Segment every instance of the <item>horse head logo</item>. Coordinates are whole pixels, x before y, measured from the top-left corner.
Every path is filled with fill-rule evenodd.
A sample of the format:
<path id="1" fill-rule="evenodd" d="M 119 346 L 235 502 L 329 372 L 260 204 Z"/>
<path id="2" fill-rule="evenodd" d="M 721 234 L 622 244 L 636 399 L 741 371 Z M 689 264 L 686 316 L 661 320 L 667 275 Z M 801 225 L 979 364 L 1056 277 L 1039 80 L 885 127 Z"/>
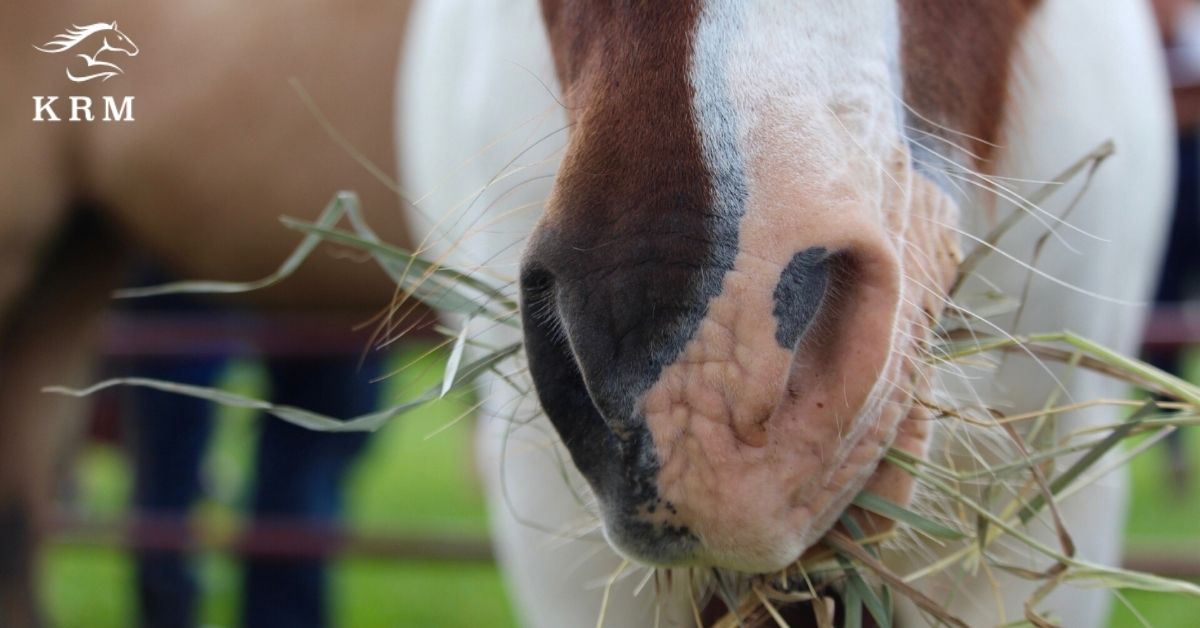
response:
<path id="1" fill-rule="evenodd" d="M 124 33 L 118 28 L 117 21 L 109 23 L 100 22 L 84 26 L 73 25 L 70 29 L 42 45 L 33 47 L 40 51 L 55 54 L 71 50 L 100 34 L 102 41 L 101 45 L 91 54 L 77 52 L 76 56 L 84 60 L 86 65 L 80 74 L 73 73 L 71 66 L 65 70 L 69 79 L 75 82 L 83 82 L 99 78 L 103 81 L 124 72 L 117 64 L 97 59 L 104 52 L 120 52 L 132 57 L 140 53 L 137 45 Z"/>

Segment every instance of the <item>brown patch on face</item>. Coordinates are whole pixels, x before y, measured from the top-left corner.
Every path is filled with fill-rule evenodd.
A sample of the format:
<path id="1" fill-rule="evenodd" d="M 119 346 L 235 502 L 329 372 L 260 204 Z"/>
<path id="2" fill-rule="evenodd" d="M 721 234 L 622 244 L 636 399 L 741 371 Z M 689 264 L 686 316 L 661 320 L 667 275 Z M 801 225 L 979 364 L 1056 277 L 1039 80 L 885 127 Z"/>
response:
<path id="1" fill-rule="evenodd" d="M 643 0 L 542 0 L 541 5 L 559 80 L 566 92 L 588 75 L 609 74 L 625 76 L 638 82 L 652 84 L 663 77 L 650 66 L 658 65 L 660 69 L 669 65 L 676 65 L 686 74 L 691 37 L 700 12 L 699 0 L 680 0 L 669 3 L 648 2 Z M 599 62 L 618 62 L 622 60 L 645 63 L 650 59 L 658 62 L 639 67 L 650 72 L 639 78 L 623 72 L 606 72 L 592 64 Z"/>
<path id="2" fill-rule="evenodd" d="M 714 235 L 711 223 L 714 192 L 693 110 L 690 76 L 693 37 L 699 17 L 698 2 L 588 1 L 546 0 L 542 6 L 571 127 L 568 145 L 549 204 L 526 248 L 521 280 L 525 342 L 539 399 L 578 467 L 602 499 L 610 537 L 633 554 L 649 559 L 683 559 L 690 537 L 687 528 L 670 528 L 671 505 L 658 501 L 653 482 L 658 459 L 641 418 L 635 415 L 634 399 L 673 357 L 706 306 L 702 286 L 719 248 L 737 246 Z"/>
<path id="3" fill-rule="evenodd" d="M 544 0 L 543 9 L 571 127 L 568 148 L 557 177 L 555 190 L 526 255 L 553 275 L 558 287 L 589 293 L 581 307 L 591 310 L 603 306 L 611 320 L 601 332 L 624 340 L 613 352 L 619 353 L 645 341 L 636 330 L 661 327 L 694 299 L 695 274 L 713 245 L 707 218 L 713 194 L 691 105 L 693 94 L 689 79 L 691 40 L 699 15 L 698 2 L 656 2 Z M 656 307 L 644 309 L 642 295 L 654 295 Z M 646 309 L 652 309 L 659 321 L 646 320 Z M 661 270 L 645 272 L 652 265 Z"/>
<path id="4" fill-rule="evenodd" d="M 618 1 L 543 0 L 542 6 L 567 115 L 572 125 L 568 150 L 562 165 L 550 211 L 590 239 L 637 232 L 645 222 L 667 226 L 686 216 L 636 211 L 638 205 L 645 205 L 648 194 L 671 194 L 674 201 L 659 209 L 694 211 L 708 206 L 709 191 L 703 181 L 707 178 L 695 119 L 691 111 L 692 88 L 689 83 L 692 38 L 699 15 L 698 1 L 661 3 Z M 569 207 L 570 217 L 558 215 Z"/>
<path id="5" fill-rule="evenodd" d="M 551 200 L 525 252 L 526 294 L 534 274 L 543 278 L 545 298 L 553 298 L 594 399 L 620 438 L 631 438 L 617 423 L 629 419 L 628 391 L 637 387 L 635 380 L 654 373 L 652 350 L 682 319 L 693 318 L 704 303 L 696 297 L 699 277 L 717 245 L 709 224 L 713 193 L 694 114 L 690 81 L 691 41 L 699 15 L 697 3 L 589 2 L 548 0 L 542 4 L 572 129 Z"/>
<path id="6" fill-rule="evenodd" d="M 920 116 L 910 116 L 909 124 L 921 130 L 918 136 L 929 133 L 966 147 L 974 156 L 973 168 L 990 171 L 1011 93 L 1010 86 L 1013 60 L 1020 36 L 1030 16 L 1042 0 L 899 0 L 902 35 L 902 65 L 904 69 L 904 99 Z M 965 137 L 939 128 L 930 121 L 971 137 Z"/>

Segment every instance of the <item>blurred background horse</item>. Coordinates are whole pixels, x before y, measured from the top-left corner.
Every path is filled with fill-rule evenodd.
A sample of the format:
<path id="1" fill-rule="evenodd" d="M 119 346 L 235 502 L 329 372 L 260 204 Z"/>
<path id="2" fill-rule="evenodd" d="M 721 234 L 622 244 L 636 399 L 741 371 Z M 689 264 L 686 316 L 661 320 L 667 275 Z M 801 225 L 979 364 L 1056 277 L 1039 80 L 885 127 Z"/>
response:
<path id="1" fill-rule="evenodd" d="M 399 197 L 333 139 L 287 81 L 295 78 L 351 146 L 385 172 L 393 172 L 392 84 L 408 3 L 375 0 L 321 1 L 254 6 L 203 2 L 157 3 L 134 0 L 101 3 L 83 0 L 45 4 L 7 3 L 0 9 L 0 139 L 0 431 L 0 626 L 32 626 L 38 617 L 33 573 L 63 444 L 76 426 L 82 403 L 39 392 L 49 383 L 77 385 L 91 382 L 99 322 L 133 258 L 150 259 L 172 277 L 247 280 L 270 274 L 301 239 L 277 222 L 283 214 L 312 219 L 340 188 L 358 191 L 372 223 L 388 241 L 406 243 Z M 288 282 L 237 301 L 263 310 L 339 313 L 344 319 L 364 321 L 390 303 L 395 288 L 373 264 L 323 248 Z M 129 49 L 119 62 L 123 74 L 77 83 L 64 68 L 78 50 L 54 38 L 74 25 L 111 24 L 103 31 L 75 33 L 81 45 L 106 40 L 101 48 Z M 56 96 L 64 108 L 72 95 L 99 105 L 107 95 L 120 103 L 133 96 L 131 121 L 83 121 L 35 122 L 34 98 Z"/>

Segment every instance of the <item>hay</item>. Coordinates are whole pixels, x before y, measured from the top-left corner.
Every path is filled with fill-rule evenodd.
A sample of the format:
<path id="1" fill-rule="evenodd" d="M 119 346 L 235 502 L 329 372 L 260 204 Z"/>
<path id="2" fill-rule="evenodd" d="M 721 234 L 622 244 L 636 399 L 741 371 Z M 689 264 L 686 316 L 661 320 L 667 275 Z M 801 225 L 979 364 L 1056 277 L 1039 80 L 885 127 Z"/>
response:
<path id="1" fill-rule="evenodd" d="M 835 600 L 821 595 L 813 579 L 841 588 L 843 626 L 856 628 L 869 616 L 880 626 L 891 626 L 894 596 L 907 597 L 938 623 L 955 626 L 966 625 L 937 602 L 920 593 L 912 583 L 950 569 L 995 569 L 1040 583 L 1025 604 L 1025 622 L 1035 626 L 1057 625 L 1038 611 L 1038 604 L 1057 587 L 1067 583 L 1115 589 L 1136 589 L 1200 597 L 1200 586 L 1152 575 L 1094 564 L 1076 557 L 1070 534 L 1058 514 L 1057 502 L 1111 470 L 1100 466 L 1120 443 L 1149 434 L 1150 439 L 1118 459 L 1120 465 L 1172 430 L 1200 423 L 1200 388 L 1150 365 L 1066 331 L 1013 337 L 981 336 L 963 329 L 942 330 L 926 359 L 930 366 L 951 365 L 974 366 L 984 356 L 1002 357 L 1013 352 L 1122 380 L 1162 401 L 1095 400 L 1061 403 L 1052 395 L 1041 411 L 1011 416 L 991 407 L 970 412 L 930 399 L 919 400 L 949 429 L 968 429 L 1010 444 L 1019 458 L 991 461 L 977 468 L 961 469 L 892 449 L 884 460 L 916 478 L 921 489 L 941 500 L 940 516 L 863 492 L 852 502 L 857 509 L 900 524 L 888 532 L 866 535 L 854 516 L 844 516 L 819 546 L 783 572 L 757 576 L 737 600 L 726 600 L 731 611 L 717 626 L 786 624 L 777 607 L 806 599 L 813 607 L 818 625 L 832 625 Z M 284 218 L 283 225 L 306 235 L 302 243 L 274 274 L 255 283 L 185 282 L 120 292 L 121 297 L 174 293 L 234 293 L 264 288 L 288 278 L 322 241 L 364 250 L 390 275 L 403 293 L 439 311 L 459 315 L 467 321 L 460 330 L 445 330 L 452 353 L 441 381 L 414 400 L 362 416 L 341 420 L 216 390 L 139 378 L 112 379 L 86 389 L 46 388 L 50 392 L 80 396 L 116 385 L 141 386 L 259 410 L 310 429 L 325 431 L 372 431 L 409 410 L 471 385 L 475 379 L 521 351 L 520 344 L 481 348 L 469 335 L 470 322 L 479 319 L 518 328 L 517 304 L 494 286 L 471 275 L 380 241 L 363 219 L 356 196 L 343 191 L 335 197 L 314 223 Z M 940 545 L 942 557 L 911 573 L 893 573 L 882 561 L 882 550 L 904 533 Z M 1131 407 L 1135 410 L 1122 422 L 1052 438 L 1054 422 L 1060 415 L 1107 406 Z M 1088 178 L 1113 148 L 1106 142 L 1030 197 L 1028 204 L 1038 204 L 1064 182 L 1086 171 Z M 989 250 L 1028 208 L 1019 207 L 964 260 L 955 289 Z M 1003 538 L 1042 556 L 1044 568 L 1032 570 L 1007 563 L 996 549 Z M 1026 525 L 1044 513 L 1057 532 L 1057 547 L 1035 540 Z M 981 480 L 1016 488 L 1006 498 L 978 485 Z M 466 346 L 472 344 L 480 357 L 463 365 Z M 343 217 L 348 219 L 350 230 L 335 227 Z M 1073 460 L 1057 473 L 1056 461 Z M 794 584 L 804 582 L 808 591 L 798 593 Z"/>

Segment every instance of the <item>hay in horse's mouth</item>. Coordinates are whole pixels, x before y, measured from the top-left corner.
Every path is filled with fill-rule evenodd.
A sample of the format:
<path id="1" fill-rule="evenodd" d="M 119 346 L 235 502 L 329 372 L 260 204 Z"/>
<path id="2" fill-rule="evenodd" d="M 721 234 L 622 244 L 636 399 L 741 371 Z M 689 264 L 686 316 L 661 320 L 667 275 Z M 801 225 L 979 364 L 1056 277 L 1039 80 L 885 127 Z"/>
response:
<path id="1" fill-rule="evenodd" d="M 910 583 L 970 562 L 1012 569 L 994 552 L 1003 540 L 1014 541 L 1041 555 L 1049 566 L 1042 571 L 1020 574 L 1042 583 L 1026 604 L 1026 619 L 1035 626 L 1057 625 L 1037 612 L 1037 604 L 1060 584 L 1081 581 L 1108 588 L 1128 588 L 1200 596 L 1200 587 L 1156 576 L 1093 564 L 1076 557 L 1070 533 L 1058 516 L 1056 503 L 1144 450 L 1175 429 L 1200 423 L 1200 388 L 1068 332 L 1012 338 L 983 338 L 944 347 L 943 360 L 963 360 L 994 352 L 1031 351 L 1045 360 L 1062 361 L 1121 379 L 1169 401 L 1099 400 L 1048 405 L 1043 411 L 1009 415 L 997 412 L 987 419 L 930 403 L 941 421 L 952 421 L 972 430 L 995 430 L 1013 443 L 1019 457 L 970 470 L 957 470 L 936 463 L 936 455 L 920 457 L 893 448 L 884 461 L 917 479 L 928 492 L 923 502 L 906 508 L 868 492 L 861 493 L 822 541 L 787 569 L 746 579 L 740 598 L 722 602 L 730 611 L 713 626 L 776 625 L 782 607 L 804 601 L 808 610 L 819 615 L 816 625 L 831 626 L 835 616 L 851 625 L 869 615 L 880 626 L 892 625 L 891 595 L 904 596 L 930 616 L 947 625 L 966 626 L 937 601 L 921 593 Z M 1022 437 L 1018 428 L 1051 422 L 1060 414 L 1104 406 L 1120 406 L 1135 410 L 1126 419 L 1100 429 L 1092 428 L 1035 446 Z M 941 547 L 942 558 L 910 573 L 897 573 L 883 563 L 882 554 L 915 539 L 925 539 Z M 1057 547 L 1035 540 L 1025 526 L 1042 515 L 1059 531 Z M 1015 496 L 1005 499 L 974 486 L 981 478 L 1019 488 Z M 1109 456 L 1122 441 L 1136 435 L 1150 436 L 1114 462 Z M 1058 457 L 1079 456 L 1057 475 L 1049 473 Z M 870 526 L 871 517 L 899 522 L 900 526 Z"/>

